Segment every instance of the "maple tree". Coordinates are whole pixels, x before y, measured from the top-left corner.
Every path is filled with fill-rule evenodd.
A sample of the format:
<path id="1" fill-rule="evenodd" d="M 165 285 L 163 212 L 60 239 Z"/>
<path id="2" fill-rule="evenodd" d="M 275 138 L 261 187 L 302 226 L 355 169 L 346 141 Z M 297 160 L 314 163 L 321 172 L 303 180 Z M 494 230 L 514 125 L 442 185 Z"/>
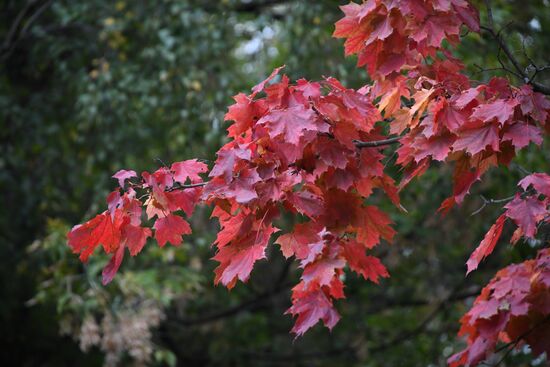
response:
<path id="1" fill-rule="evenodd" d="M 266 257 L 266 248 L 279 230 L 273 222 L 285 212 L 304 219 L 288 233 L 279 234 L 274 241 L 287 259 L 294 256 L 302 270 L 300 281 L 292 290 L 292 305 L 286 312 L 297 318 L 292 331 L 298 337 L 320 321 L 331 330 L 340 318 L 334 302 L 345 297 L 343 275 L 346 267 L 374 283 L 390 275 L 380 260 L 368 252 L 384 240 L 390 243 L 396 232 L 388 215 L 367 202 L 374 190 L 381 190 L 400 211 L 399 191 L 436 161 L 454 164 L 453 192 L 438 208 L 444 214 L 463 201 L 473 185 L 492 167 L 508 166 L 519 151 L 532 143 L 539 146 L 550 129 L 550 101 L 543 95 L 550 91 L 527 76 L 494 29 L 490 7 L 487 5 L 489 26 L 480 26 L 478 11 L 465 0 L 373 0 L 343 6 L 344 17 L 336 23 L 334 37 L 345 39 L 345 55 L 357 54 L 358 66 L 366 68 L 373 82 L 357 90 L 347 88 L 332 76 L 318 82 L 301 79 L 293 83 L 278 68 L 248 94 L 237 94 L 227 113 L 229 142 L 219 149 L 213 168 L 196 159 L 173 163 L 152 173 L 121 170 L 113 176 L 120 186 L 107 197 L 107 210 L 81 225 L 75 226 L 68 235 L 68 244 L 84 263 L 99 245 L 112 257 L 103 271 L 104 285 L 113 279 L 123 260 L 126 248 L 135 257 L 152 236 L 160 246 L 179 246 L 192 228 L 183 216 L 190 217 L 198 204 L 211 205 L 221 227 L 215 241 L 215 282 L 232 289 L 239 280 L 246 283 L 256 262 Z M 542 248 L 536 259 L 499 270 L 461 321 L 460 335 L 467 335 L 468 348 L 448 359 L 452 366 L 478 364 L 496 350 L 498 341 L 514 346 L 527 342 L 536 354 L 550 351 L 550 343 L 539 336 L 550 334 L 550 252 Z M 495 249 L 507 220 L 518 226 L 510 240 L 513 245 L 522 238 L 533 239 L 541 223 L 550 223 L 550 175 L 535 172 L 519 181 L 520 192 L 503 201 L 505 209 L 467 262 L 468 274 Z M 464 65 L 448 50 L 459 43 L 462 28 L 475 32 L 487 31 L 501 46 L 525 84 L 516 87 L 504 78 L 493 78 L 485 84 L 471 80 L 464 72 Z M 384 148 L 398 143 L 396 165 L 404 171 L 399 184 L 386 173 Z"/>

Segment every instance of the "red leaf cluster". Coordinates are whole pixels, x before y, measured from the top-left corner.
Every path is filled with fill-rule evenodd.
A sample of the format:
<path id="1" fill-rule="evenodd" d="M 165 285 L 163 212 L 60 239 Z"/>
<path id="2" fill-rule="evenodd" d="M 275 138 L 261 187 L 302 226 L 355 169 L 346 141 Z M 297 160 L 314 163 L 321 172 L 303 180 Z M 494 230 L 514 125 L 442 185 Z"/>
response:
<path id="1" fill-rule="evenodd" d="M 466 0 L 423 1 L 419 0 L 400 0 L 394 1 L 370 0 L 359 4 L 351 3 L 342 7 L 345 16 L 336 23 L 334 37 L 345 38 L 345 55 L 358 54 L 358 66 L 366 66 L 374 84 L 368 88 L 372 96 L 381 98 L 378 107 L 386 119 L 392 120 L 389 132 L 396 134 L 406 133 L 402 140 L 397 163 L 406 169 L 400 188 L 406 185 L 411 179 L 424 173 L 432 161 L 455 161 L 454 184 L 453 195 L 442 204 L 440 210 L 445 213 L 455 205 L 461 203 L 473 184 L 490 168 L 500 164 L 508 165 L 517 151 L 532 143 L 541 145 L 545 127 L 549 126 L 550 101 L 527 85 L 517 88 L 510 86 L 506 79 L 494 78 L 488 83 L 472 87 L 470 80 L 461 71 L 464 67 L 442 44 L 445 39 L 452 46 L 459 42 L 460 27 L 464 25 L 473 31 L 479 31 L 479 17 L 475 8 Z M 402 106 L 402 98 L 410 100 L 410 106 Z M 429 57 L 433 62 L 425 62 Z"/>
<path id="2" fill-rule="evenodd" d="M 105 252 L 109 254 L 113 254 L 110 261 L 103 270 L 103 283 L 107 285 L 111 281 L 119 268 L 124 256 L 124 249 L 127 248 L 132 256 L 137 255 L 145 245 L 147 240 L 153 233 L 150 228 L 142 226 L 142 213 L 144 208 L 149 220 L 156 218 L 153 226 L 155 230 L 154 237 L 162 248 L 168 241 L 173 245 L 179 245 L 182 240 L 182 235 L 191 233 L 191 229 L 188 223 L 182 218 L 172 213 L 182 210 L 190 217 L 201 195 L 202 187 L 194 187 L 183 190 L 173 190 L 179 186 L 185 184 L 188 179 L 194 183 L 202 181 L 199 174 L 207 171 L 207 165 L 194 159 L 186 161 L 174 163 L 170 169 L 164 167 L 151 174 L 147 172 L 142 173 L 140 182 L 130 181 L 138 177 L 135 172 L 122 170 L 112 176 L 118 180 L 120 188 L 112 192 L 107 198 L 108 210 L 85 223 L 74 227 L 68 234 L 68 243 L 74 252 L 80 254 L 80 259 L 85 263 L 98 245 L 102 245 Z M 146 199 L 144 203 L 136 197 L 138 192 L 144 191 Z"/>
<path id="3" fill-rule="evenodd" d="M 231 289 L 238 281 L 247 282 L 256 262 L 264 258 L 273 234 L 280 230 L 273 225 L 282 212 L 302 217 L 290 233 L 280 234 L 275 241 L 286 258 L 294 257 L 302 270 L 300 281 L 292 290 L 292 306 L 286 311 L 297 318 L 292 332 L 299 336 L 320 321 L 330 329 L 340 320 L 334 302 L 344 297 L 343 273 L 346 267 L 374 283 L 390 275 L 379 259 L 367 253 L 383 240 L 391 241 L 395 234 L 390 216 L 366 202 L 375 189 L 381 189 L 396 206 L 400 208 L 398 192 L 414 178 L 423 174 L 433 161 L 454 162 L 453 194 L 440 205 L 444 213 L 463 201 L 473 185 L 489 168 L 509 164 L 518 151 L 533 143 L 541 145 L 544 133 L 550 131 L 550 100 L 527 85 L 515 88 L 504 78 L 494 78 L 485 84 L 471 81 L 462 72 L 463 66 L 443 45 L 457 45 L 462 26 L 479 31 L 478 13 L 467 0 L 370 0 L 341 7 L 346 16 L 336 23 L 335 37 L 344 38 L 346 55 L 358 54 L 358 66 L 365 66 L 375 83 L 357 90 L 347 88 L 332 77 L 316 83 L 302 79 L 293 83 L 276 68 L 268 78 L 252 88 L 251 94 L 238 93 L 224 118 L 231 123 L 227 130 L 230 141 L 221 148 L 205 182 L 200 175 L 209 168 L 195 159 L 178 162 L 151 173 L 121 170 L 113 176 L 121 186 L 107 197 L 108 210 L 68 233 L 68 243 L 84 262 L 100 244 L 113 257 L 102 273 L 104 283 L 110 282 L 122 262 L 126 246 L 134 257 L 152 236 L 162 248 L 168 242 L 177 247 L 192 229 L 179 213 L 191 216 L 199 201 L 213 206 L 212 216 L 221 224 L 215 243 L 215 281 Z M 503 269 L 485 289 L 470 312 L 463 317 L 461 334 L 469 334 L 468 348 L 450 359 L 452 365 L 476 364 L 486 357 L 499 340 L 506 342 L 520 338 L 530 344 L 537 353 L 548 349 L 548 342 L 536 341 L 541 329 L 524 336 L 531 326 L 548 316 L 549 250 L 542 250 L 537 259 Z M 507 203 L 504 211 L 467 262 L 468 272 L 476 269 L 480 262 L 494 250 L 508 218 L 518 226 L 510 242 L 515 243 L 522 237 L 534 238 L 541 222 L 549 222 L 550 175 L 535 173 L 519 182 L 522 191 Z M 397 163 L 404 173 L 398 186 L 385 172 L 383 148 L 397 139 L 384 134 L 400 134 Z M 153 230 L 142 225 L 143 210 Z"/>
<path id="4" fill-rule="evenodd" d="M 368 94 L 345 88 L 333 77 L 319 83 L 300 80 L 293 85 L 285 75 L 276 83 L 267 84 L 278 76 L 279 67 L 267 79 L 255 87 L 250 95 L 238 94 L 225 119 L 232 121 L 227 133 L 233 139 L 218 151 L 217 160 L 208 175 L 210 180 L 204 183 L 199 175 L 207 171 L 207 166 L 196 160 L 178 162 L 151 173 L 143 172 L 139 181 L 135 172 L 123 170 L 114 175 L 121 188 L 112 193 L 108 201 L 109 210 L 81 226 L 75 227 L 69 234 L 69 245 L 86 261 L 90 253 L 100 244 L 114 256 L 104 271 L 104 283 L 110 282 L 121 263 L 126 245 L 134 256 L 142 249 L 148 237 L 153 236 L 161 248 L 167 243 L 178 246 L 184 235 L 192 232 L 188 222 L 176 213 L 180 211 L 190 216 L 199 200 L 214 206 L 212 216 L 218 219 L 221 227 L 214 245 L 218 249 L 213 259 L 220 263 L 215 272 L 215 282 L 233 288 L 238 280 L 247 281 L 256 261 L 263 259 L 272 235 L 279 230 L 272 225 L 282 210 L 303 216 L 304 223 L 297 225 L 292 232 L 279 236 L 277 241 L 286 257 L 295 257 L 303 270 L 301 281 L 293 290 L 293 306 L 287 311 L 298 317 L 293 331 L 299 336 L 321 319 L 331 329 L 339 318 L 332 301 L 344 297 L 342 277 L 345 266 L 377 284 L 380 277 L 389 277 L 388 272 L 379 259 L 365 253 L 383 240 L 391 241 L 395 233 L 390 218 L 376 207 L 364 204 L 376 187 L 386 192 L 393 203 L 399 206 L 399 197 L 393 180 L 383 172 L 381 147 L 357 149 L 356 140 L 371 141 L 381 138 L 380 114 Z M 155 232 L 141 227 L 142 208 Z M 135 198 L 138 191 L 145 199 L 143 203 Z"/>
<path id="5" fill-rule="evenodd" d="M 511 265 L 499 271 L 476 299 L 471 309 L 462 317 L 459 335 L 467 335 L 467 348 L 451 357 L 448 361 L 451 367 L 467 365 L 471 366 L 476 365 L 486 359 L 493 353 L 498 342 L 506 343 L 506 348 L 514 348 L 526 343 L 531 347 L 534 357 L 544 352 L 550 353 L 550 291 L 550 249 L 544 249 L 539 251 L 537 258 L 518 264 Z"/>
<path id="6" fill-rule="evenodd" d="M 517 151 L 525 147 L 532 142 L 538 145 L 542 143 L 545 125 L 549 125 L 550 102 L 540 103 L 534 109 L 530 101 L 539 99 L 541 95 L 532 91 L 528 85 L 518 89 L 509 85 L 507 80 L 500 78 L 493 78 L 489 83 L 462 90 L 454 90 L 435 80 L 424 80 L 423 85 L 429 85 L 429 89 L 421 89 L 412 94 L 415 101 L 412 107 L 399 109 L 393 127 L 397 126 L 399 132 L 405 129 L 410 130 L 401 141 L 402 145 L 398 151 L 399 156 L 397 163 L 404 166 L 410 178 L 420 174 L 419 167 L 423 168 L 433 161 L 456 162 L 453 177 L 454 184 L 453 195 L 442 204 L 441 210 L 446 212 L 456 204 L 460 204 L 468 193 L 471 187 L 489 168 L 501 165 L 508 165 L 515 156 Z"/>
<path id="7" fill-rule="evenodd" d="M 366 278 L 378 282 L 379 276 L 388 276 L 386 269 L 377 258 L 365 254 L 366 250 L 375 246 L 382 239 L 391 240 L 394 234 L 389 217 L 377 208 L 363 205 L 363 199 L 369 196 L 375 187 L 380 187 L 391 193 L 394 201 L 398 202 L 393 181 L 383 173 L 381 148 L 357 149 L 353 140 L 374 140 L 382 136 L 375 123 L 381 119 L 380 114 L 367 95 L 343 87 L 337 80 L 330 78 L 320 84 L 301 80 L 292 85 L 285 75 L 279 81 L 268 86 L 264 81 L 255 87 L 251 95 L 237 95 L 225 118 L 233 122 L 228 130 L 232 140 L 219 150 L 217 160 L 209 175 L 210 180 L 204 189 L 204 199 L 214 206 L 213 216 L 219 219 L 221 228 L 215 244 L 219 250 L 214 258 L 220 264 L 216 271 L 216 283 L 220 282 L 230 288 L 239 280 L 247 281 L 255 262 L 265 257 L 265 249 L 272 234 L 278 230 L 271 225 L 283 207 L 288 212 L 303 215 L 308 220 L 296 226 L 293 232 L 279 236 L 277 241 L 286 257 L 295 256 L 303 270 L 301 282 L 293 289 L 293 306 L 287 311 L 298 317 L 293 332 L 299 336 L 321 319 L 330 329 L 339 318 L 332 301 L 344 297 L 341 276 L 346 265 Z M 274 79 L 277 70 L 268 79 Z M 328 91 L 321 94 L 321 87 Z M 265 96 L 257 98 L 261 92 Z"/>
<path id="8" fill-rule="evenodd" d="M 444 0 L 432 1 L 410 0 L 368 0 L 361 4 L 351 3 L 341 7 L 345 17 L 337 22 L 333 37 L 345 38 L 345 55 L 358 54 L 358 67 L 366 66 L 369 73 L 374 80 L 381 80 L 398 76 L 402 70 L 413 70 L 421 66 L 426 57 L 435 57 L 437 51 L 442 50 L 442 43 L 445 39 L 451 44 L 459 43 L 460 27 L 464 24 L 474 31 L 479 31 L 479 17 L 476 9 L 464 0 Z"/>

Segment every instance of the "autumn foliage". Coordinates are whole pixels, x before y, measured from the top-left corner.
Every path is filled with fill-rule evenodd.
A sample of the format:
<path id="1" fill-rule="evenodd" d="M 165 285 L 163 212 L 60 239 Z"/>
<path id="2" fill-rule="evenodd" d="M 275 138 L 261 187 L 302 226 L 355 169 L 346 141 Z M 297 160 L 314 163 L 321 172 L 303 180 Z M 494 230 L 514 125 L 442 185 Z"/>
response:
<path id="1" fill-rule="evenodd" d="M 550 100 L 527 84 L 517 87 L 504 78 L 494 78 L 484 85 L 469 79 L 460 61 L 452 56 L 450 48 L 460 42 L 461 30 L 480 31 L 478 11 L 465 0 L 371 0 L 342 7 L 345 17 L 337 22 L 334 36 L 345 39 L 345 55 L 357 54 L 359 67 L 365 67 L 374 82 L 358 90 L 349 89 L 332 77 L 316 82 L 301 79 L 292 83 L 278 68 L 248 94 L 237 94 L 224 119 L 232 123 L 227 130 L 230 141 L 219 150 L 213 168 L 194 158 L 149 172 L 120 171 L 113 176 L 120 186 L 107 197 L 107 210 L 84 224 L 74 227 L 68 235 L 68 243 L 83 262 L 100 246 L 113 257 L 103 271 L 103 283 L 110 283 L 120 266 L 127 248 L 131 256 L 137 255 L 152 236 L 160 246 L 179 245 L 192 228 L 184 217 L 190 217 L 198 203 L 213 206 L 212 216 L 218 219 L 220 227 L 215 243 L 215 281 L 231 289 L 238 281 L 247 282 L 256 261 L 265 258 L 266 248 L 272 239 L 286 258 L 294 258 L 302 270 L 300 281 L 292 290 L 292 305 L 286 312 L 297 318 L 292 332 L 299 336 L 320 321 L 332 329 L 340 318 L 334 302 L 345 297 L 342 275 L 347 268 L 376 283 L 389 274 L 382 262 L 368 252 L 383 241 L 390 242 L 396 233 L 387 214 L 367 202 L 373 191 L 380 190 L 401 210 L 398 193 L 414 178 L 424 173 L 435 160 L 454 165 L 453 190 L 438 210 L 444 213 L 462 202 L 472 187 L 490 168 L 509 165 L 518 151 L 532 143 L 540 145 L 549 129 Z M 530 344 L 535 354 L 550 350 L 550 343 L 537 336 L 550 334 L 548 319 L 550 312 L 550 252 L 542 249 L 536 259 L 502 269 L 483 291 L 462 321 L 461 335 L 467 335 L 468 348 L 449 360 L 452 366 L 477 364 L 495 350 L 497 342 Z M 519 182 L 519 192 L 504 205 L 505 210 L 467 261 L 468 274 L 495 249 L 507 221 L 517 227 L 510 241 L 514 244 L 521 238 L 534 238 L 541 222 L 550 222 L 550 176 L 535 172 Z M 399 144 L 396 164 L 405 172 L 399 184 L 384 171 L 384 149 L 391 144 Z M 303 217 L 289 233 L 280 233 L 273 223 L 283 212 Z"/>

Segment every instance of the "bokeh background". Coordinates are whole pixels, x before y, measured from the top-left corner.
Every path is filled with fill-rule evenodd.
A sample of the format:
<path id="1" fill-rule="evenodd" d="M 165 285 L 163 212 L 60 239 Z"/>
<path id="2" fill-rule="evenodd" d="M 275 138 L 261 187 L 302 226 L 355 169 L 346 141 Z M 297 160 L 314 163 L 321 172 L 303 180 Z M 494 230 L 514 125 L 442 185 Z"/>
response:
<path id="1" fill-rule="evenodd" d="M 268 259 L 257 264 L 248 285 L 239 284 L 231 292 L 213 285 L 212 241 L 218 227 L 208 219 L 210 209 L 201 207 L 192 220 L 193 233 L 181 247 L 159 249 L 151 242 L 138 258 L 127 257 L 114 282 L 103 288 L 99 272 L 108 259 L 100 254 L 83 266 L 66 246 L 65 235 L 69 228 L 103 209 L 105 195 L 116 186 L 110 175 L 120 169 L 153 170 L 169 162 L 199 157 L 211 163 L 218 147 L 226 141 L 223 116 L 235 93 L 246 92 L 278 66 L 286 64 L 285 73 L 294 79 L 334 76 L 350 87 L 360 87 L 369 81 L 366 73 L 343 56 L 342 42 L 331 38 L 334 23 L 341 15 L 338 1 L 230 0 L 4 0 L 0 2 L 0 290 L 0 366 L 443 366 L 447 357 L 464 345 L 456 336 L 458 321 L 482 286 L 502 266 L 532 256 L 541 242 L 522 243 L 513 248 L 503 242 L 477 272 L 465 278 L 465 261 L 498 214 L 498 207 L 487 207 L 477 216 L 470 216 L 482 203 L 479 193 L 494 199 L 509 196 L 524 171 L 548 171 L 549 145 L 528 148 L 510 169 L 489 172 L 462 206 L 443 218 L 435 211 L 451 191 L 451 166 L 435 167 L 403 192 L 402 201 L 409 214 L 400 213 L 380 194 L 371 199 L 391 214 L 399 234 L 392 245 L 380 245 L 377 251 L 392 275 L 377 286 L 347 273 L 346 299 L 337 304 L 343 320 L 330 332 L 319 325 L 296 341 L 289 333 L 293 320 L 283 312 L 290 306 L 290 289 L 299 276 L 296 265 L 285 261 L 276 246 L 270 247 Z M 525 66 L 530 58 L 541 65 L 550 62 L 550 5 L 548 1 L 493 0 L 495 19 Z M 455 53 L 464 60 L 473 79 L 484 80 L 500 73 L 479 71 L 497 66 L 497 48 L 490 39 L 471 33 Z M 545 365 L 544 357 L 531 361 L 528 348 L 512 355 L 502 365 Z M 284 218 L 280 226 L 291 228 L 293 218 Z M 394 178 L 400 179 L 400 171 L 388 169 Z M 550 75 L 540 75 L 543 83 Z"/>

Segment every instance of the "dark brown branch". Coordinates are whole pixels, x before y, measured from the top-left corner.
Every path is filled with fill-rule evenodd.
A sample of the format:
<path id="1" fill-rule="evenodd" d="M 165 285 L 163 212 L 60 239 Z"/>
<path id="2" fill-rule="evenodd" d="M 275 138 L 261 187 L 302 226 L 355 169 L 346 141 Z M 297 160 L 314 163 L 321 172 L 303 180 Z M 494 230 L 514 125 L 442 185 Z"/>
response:
<path id="1" fill-rule="evenodd" d="M 424 330 L 438 314 L 446 308 L 446 302 L 441 302 L 424 320 L 413 329 L 405 332 L 388 341 L 374 347 L 370 349 L 370 353 L 377 353 L 402 343 L 404 341 L 419 334 L 424 331 Z"/>
<path id="2" fill-rule="evenodd" d="M 35 13 L 31 15 L 22 29 L 20 33 L 20 37 L 24 36 L 28 30 L 37 19 L 41 16 L 43 12 L 47 10 L 48 7 L 52 4 L 53 0 L 48 0 L 37 9 Z"/>
<path id="3" fill-rule="evenodd" d="M 255 311 L 260 309 L 272 298 L 280 293 L 285 291 L 291 287 L 291 283 L 282 283 L 279 278 L 276 284 L 271 290 L 258 294 L 256 297 L 221 311 L 196 317 L 192 319 L 184 319 L 178 318 L 174 321 L 181 326 L 189 326 L 206 324 L 223 319 L 232 317 L 246 311 Z M 393 308 L 420 307 L 430 305 L 434 301 L 423 299 L 411 299 L 406 301 L 398 300 L 389 300 L 381 304 L 370 306 L 367 312 L 371 314 L 378 313 Z M 448 303 L 459 301 L 475 296 L 479 294 L 479 289 L 459 294 L 455 292 L 451 293 L 437 308 L 437 312 L 428 320 L 423 321 L 424 326 L 432 320 L 443 307 L 447 307 Z M 410 337 L 416 334 L 409 332 L 405 333 Z M 287 268 L 286 265 L 282 273 L 286 273 Z M 374 348 L 382 350 L 381 345 Z M 415 331 L 424 329 L 416 327 Z"/>
<path id="4" fill-rule="evenodd" d="M 508 70 L 502 65 L 504 69 L 512 73 L 522 80 L 524 83 L 531 84 L 534 90 L 546 95 L 550 95 L 550 87 L 534 81 L 532 76 L 530 77 L 515 56 L 501 35 L 501 31 L 495 31 L 490 0 L 484 0 L 488 16 L 488 25 L 479 27 L 491 35 L 495 39 L 499 46 L 499 52 L 502 50 L 515 69 L 515 71 Z"/>
<path id="5" fill-rule="evenodd" d="M 363 141 L 355 140 L 353 141 L 354 145 L 358 148 L 379 147 L 389 145 L 391 145 L 399 142 L 402 137 L 403 136 L 399 136 L 395 137 L 381 140 L 371 141 Z"/>
<path id="6" fill-rule="evenodd" d="M 272 361 L 313 360 L 319 358 L 325 358 L 333 356 L 344 355 L 352 359 L 356 358 L 356 350 L 352 345 L 343 347 L 326 350 L 311 351 L 298 354 L 279 355 L 270 353 L 243 351 L 242 353 L 252 358 L 262 360 L 264 359 Z M 369 353 L 376 353 L 381 352 L 404 341 L 409 338 L 413 337 L 423 331 L 425 328 L 437 315 L 448 307 L 449 303 L 475 296 L 479 294 L 479 290 L 457 294 L 458 287 L 441 303 L 430 314 L 421 324 L 414 329 L 400 335 L 388 342 L 380 344 L 372 348 L 369 348 Z M 381 312 L 393 307 L 412 307 L 429 305 L 434 302 L 427 300 L 411 300 L 401 301 L 397 300 L 387 302 L 373 308 L 369 308 L 368 313 L 374 313 Z"/>
<path id="7" fill-rule="evenodd" d="M 169 192 L 177 190 L 183 190 L 191 188 L 200 187 L 204 186 L 209 182 L 207 181 L 203 182 L 201 182 L 192 184 L 188 184 L 184 185 L 178 184 L 166 189 L 165 191 Z"/>
<path id="8" fill-rule="evenodd" d="M 484 0 L 484 2 L 487 12 L 489 26 L 491 29 L 494 28 L 494 22 L 491 5 L 490 4 L 490 0 Z"/>
<path id="9" fill-rule="evenodd" d="M 287 354 L 276 354 L 268 352 L 258 352 L 246 350 L 242 350 L 242 354 L 247 356 L 249 358 L 256 360 L 282 363 L 283 362 L 290 362 L 292 366 L 297 361 L 304 361 L 302 360 L 312 361 L 321 359 L 321 360 L 333 357 L 342 356 L 352 361 L 356 361 L 356 351 L 351 347 L 345 346 L 343 347 L 337 347 L 316 351 Z"/>
<path id="10" fill-rule="evenodd" d="M 372 314 L 382 312 L 390 308 L 397 308 L 418 307 L 427 306 L 433 304 L 433 300 L 421 299 L 408 299 L 404 300 L 390 300 L 386 302 L 368 308 L 367 313 Z M 462 293 L 451 294 L 450 296 L 445 299 L 445 301 L 450 302 L 455 302 L 464 300 L 468 298 L 474 297 L 478 295 L 481 289 L 477 288 L 474 290 Z"/>
<path id="11" fill-rule="evenodd" d="M 397 136 L 391 138 L 380 140 L 369 141 L 365 141 L 353 140 L 354 145 L 358 148 L 380 147 L 394 144 L 399 142 L 402 136 Z M 209 182 L 207 181 L 197 183 L 184 185 L 179 184 L 165 190 L 170 191 L 185 189 L 204 186 Z"/>
<path id="12" fill-rule="evenodd" d="M 37 1 L 35 0 L 28 2 L 20 12 L 19 12 L 11 26 L 4 41 L 2 46 L 2 50 L 6 50 L 11 48 L 12 41 L 25 15 L 28 11 L 34 4 Z"/>
<path id="13" fill-rule="evenodd" d="M 248 12 L 257 13 L 261 12 L 265 8 L 275 6 L 277 5 L 289 3 L 288 0 L 266 0 L 262 1 L 252 2 L 247 3 L 243 3 L 231 9 L 234 11 L 241 12 Z"/>
<path id="14" fill-rule="evenodd" d="M 31 8 L 39 2 L 36 0 L 30 0 L 18 14 L 9 30 L 5 40 L 0 48 L 0 58 L 3 60 L 9 58 L 9 57 L 21 39 L 25 37 L 27 32 L 32 26 L 35 21 L 49 8 L 53 1 L 54 0 L 48 0 L 41 5 L 32 13 L 30 13 L 28 19 L 24 21 L 25 17 Z"/>
<path id="15" fill-rule="evenodd" d="M 209 2 L 202 0 L 198 2 L 201 9 L 204 11 L 213 13 L 227 10 L 232 12 L 243 13 L 260 14 L 264 13 L 272 8 L 278 5 L 291 4 L 291 2 L 287 0 L 267 0 L 257 1 L 243 2 L 239 4 L 235 5 L 230 5 L 222 4 L 219 1 Z M 278 15 L 273 15 L 277 18 L 278 18 Z"/>
<path id="16" fill-rule="evenodd" d="M 504 354 L 499 360 L 498 362 L 493 365 L 493 367 L 499 366 L 506 358 L 517 346 L 522 340 L 541 326 L 550 321 L 550 317 L 547 317 L 541 321 L 519 336 L 514 340 L 506 344 L 495 350 L 495 353 L 502 352 L 500 351 L 507 350 Z"/>
<path id="17" fill-rule="evenodd" d="M 487 205 L 496 204 L 506 203 L 512 200 L 516 197 L 516 194 L 504 198 L 498 199 L 493 199 L 491 198 L 487 199 L 484 195 L 479 195 L 483 202 L 481 206 L 470 215 L 473 216 L 479 214 Z M 521 193 L 520 198 L 524 198 L 537 192 L 531 188 Z M 520 165 L 514 164 L 512 165 L 517 168 L 525 174 L 528 175 L 533 174 L 528 171 Z"/>
<path id="18" fill-rule="evenodd" d="M 206 182 L 202 182 L 191 184 L 183 185 L 179 185 L 179 188 L 186 189 L 190 188 L 199 187 L 205 186 L 208 182 L 207 180 Z"/>
<path id="19" fill-rule="evenodd" d="M 175 323 L 181 326 L 190 326 L 200 324 L 205 324 L 233 316 L 245 311 L 254 311 L 262 308 L 268 300 L 280 293 L 287 290 L 292 286 L 288 283 L 282 283 L 270 290 L 259 295 L 251 300 L 245 301 L 237 305 L 215 313 L 200 316 L 193 319 L 176 319 Z"/>
<path id="20" fill-rule="evenodd" d="M 464 294 L 458 297 L 458 293 L 464 285 L 466 281 L 465 277 L 461 282 L 459 282 L 445 298 L 439 302 L 432 312 L 413 329 L 405 331 L 388 341 L 380 344 L 369 349 L 371 353 L 379 352 L 385 350 L 401 343 L 406 340 L 411 338 L 423 332 L 426 328 L 437 316 L 439 314 L 448 308 L 452 302 L 476 295 L 478 292 Z"/>
<path id="21" fill-rule="evenodd" d="M 471 217 L 472 216 L 479 214 L 487 205 L 507 202 L 513 200 L 515 197 L 515 195 L 500 199 L 489 199 L 485 198 L 482 194 L 480 196 L 483 202 L 480 208 L 471 213 Z"/>
<path id="22" fill-rule="evenodd" d="M 402 136 L 398 136 L 396 137 L 374 141 L 367 141 L 353 140 L 354 145 L 358 148 L 379 147 L 393 144 L 398 143 Z M 312 109 L 323 121 L 332 126 L 336 124 L 329 117 L 325 115 L 320 111 L 318 109 L 310 98 L 310 106 Z M 387 119 L 383 121 L 389 122 L 393 120 L 392 119 Z"/>
<path id="23" fill-rule="evenodd" d="M 474 63 L 473 66 L 477 68 L 478 70 L 475 74 L 479 73 L 497 71 L 510 71 L 507 69 L 502 67 L 488 68 L 484 68 L 479 65 Z"/>

